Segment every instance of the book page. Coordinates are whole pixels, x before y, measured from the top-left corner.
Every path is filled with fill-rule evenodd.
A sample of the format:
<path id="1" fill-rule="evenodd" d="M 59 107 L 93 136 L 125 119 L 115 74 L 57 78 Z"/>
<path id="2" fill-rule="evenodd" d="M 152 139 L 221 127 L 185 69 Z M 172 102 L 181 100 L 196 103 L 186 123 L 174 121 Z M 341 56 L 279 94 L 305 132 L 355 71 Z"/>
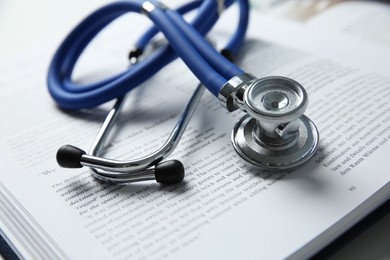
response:
<path id="1" fill-rule="evenodd" d="M 341 3 L 325 11 L 318 14 L 310 19 L 307 23 L 309 27 L 317 28 L 322 31 L 331 31 L 357 39 L 377 46 L 384 49 L 390 50 L 390 4 L 372 1 L 353 1 L 349 2 Z"/>
<path id="2" fill-rule="evenodd" d="M 47 47 L 31 53 L 29 57 L 0 64 L 1 86 L 0 108 L 5 119 L 1 121 L 1 183 L 20 204 L 17 209 L 23 208 L 42 240 L 60 257 L 78 258 L 155 259 L 215 259 L 308 257 L 338 234 L 369 212 L 369 205 L 377 205 L 389 196 L 389 170 L 386 159 L 389 152 L 390 126 L 389 104 L 390 78 L 384 73 L 363 70 L 329 57 L 315 56 L 285 45 L 275 44 L 263 38 L 257 27 L 252 31 L 238 62 L 244 69 L 259 76 L 280 75 L 292 77 L 302 83 L 308 92 L 310 101 L 307 114 L 319 127 L 321 138 L 319 151 L 309 163 L 294 171 L 272 172 L 252 167 L 238 158 L 230 142 L 230 133 L 236 121 L 242 116 L 242 112 L 227 113 L 210 93 L 206 92 L 176 151 L 170 157 L 182 160 L 186 171 L 185 181 L 176 185 L 162 185 L 152 182 L 124 185 L 105 183 L 93 179 L 87 168 L 72 170 L 60 168 L 55 161 L 56 150 L 62 145 L 69 143 L 88 150 L 111 104 L 106 104 L 94 109 L 70 112 L 59 109 L 47 92 L 45 80 L 47 68 L 51 55 Z M 175 123 L 176 119 L 198 82 L 179 60 L 170 65 L 130 94 L 119 123 L 105 149 L 105 157 L 125 160 L 142 156 L 161 146 Z M 129 46 L 127 41 L 111 41 L 110 35 L 85 54 L 75 75 L 75 80 L 81 82 L 92 81 L 106 73 L 125 68 L 125 60 L 117 60 Z M 99 45 L 108 48 L 108 52 L 96 60 L 96 52 L 100 52 Z M 284 34 L 288 39 L 290 30 L 276 32 L 272 37 Z M 382 67 L 388 63 L 384 62 L 373 66 Z M 348 221 L 340 221 L 348 216 Z"/>
<path id="3" fill-rule="evenodd" d="M 375 46 L 383 51 L 390 51 L 390 1 L 357 1 L 335 0 L 320 1 L 312 0 L 293 0 L 291 1 L 282 1 L 278 2 L 271 8 L 265 10 L 261 8 L 260 1 L 254 1 L 254 9 L 261 14 L 273 17 L 277 20 L 289 20 L 289 23 L 295 23 L 301 25 L 312 34 L 316 32 L 327 37 L 332 41 L 336 39 L 341 42 L 346 41 L 353 44 L 353 40 L 370 45 Z"/>

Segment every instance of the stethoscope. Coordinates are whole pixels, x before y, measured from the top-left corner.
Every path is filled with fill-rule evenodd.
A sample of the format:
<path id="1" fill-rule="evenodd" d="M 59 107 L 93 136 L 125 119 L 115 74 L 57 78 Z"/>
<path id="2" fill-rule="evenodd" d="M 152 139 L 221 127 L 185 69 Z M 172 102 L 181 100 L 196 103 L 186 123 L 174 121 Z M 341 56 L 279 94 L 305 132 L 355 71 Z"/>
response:
<path id="1" fill-rule="evenodd" d="M 66 109 L 76 109 L 91 108 L 113 99 L 118 99 L 109 113 L 88 154 L 76 147 L 69 145 L 62 146 L 57 153 L 57 161 L 61 166 L 69 168 L 79 168 L 85 166 L 92 168 L 93 176 L 101 180 L 124 183 L 154 179 L 158 182 L 168 184 L 180 182 L 184 177 L 184 167 L 178 160 L 163 161 L 176 147 L 202 95 L 203 85 L 215 96 L 229 112 L 239 109 L 247 113 L 235 126 L 232 133 L 232 143 L 238 154 L 246 161 L 258 167 L 272 169 L 292 169 L 305 163 L 316 153 L 319 140 L 319 133 L 313 122 L 304 115 L 308 102 L 306 90 L 297 82 L 288 78 L 275 76 L 258 79 L 254 76 L 243 71 L 227 59 L 236 55 L 244 39 L 249 19 L 249 7 L 248 0 L 238 0 L 240 16 L 237 29 L 220 55 L 203 37 L 214 25 L 223 9 L 230 7 L 235 0 L 196 0 L 186 4 L 174 11 L 156 1 L 130 0 L 110 4 L 94 12 L 79 24 L 62 43 L 54 56 L 49 69 L 48 84 L 50 93 L 59 106 Z M 119 114 L 126 93 L 142 83 L 174 59 L 180 57 L 201 82 L 194 93 L 167 140 L 161 148 L 149 155 L 136 160 L 122 161 L 103 158 L 99 154 L 108 134 Z M 129 54 L 132 64 L 127 71 L 96 83 L 81 86 L 72 82 L 71 77 L 74 66 L 84 49 L 97 33 L 118 17 L 128 12 L 144 13 L 155 25 L 144 34 L 136 44 L 136 48 Z M 160 30 L 170 45 L 155 50 L 150 56 L 139 61 L 141 55 L 152 39 Z M 182 14 L 197 9 L 196 15 L 190 25 L 183 19 Z"/>

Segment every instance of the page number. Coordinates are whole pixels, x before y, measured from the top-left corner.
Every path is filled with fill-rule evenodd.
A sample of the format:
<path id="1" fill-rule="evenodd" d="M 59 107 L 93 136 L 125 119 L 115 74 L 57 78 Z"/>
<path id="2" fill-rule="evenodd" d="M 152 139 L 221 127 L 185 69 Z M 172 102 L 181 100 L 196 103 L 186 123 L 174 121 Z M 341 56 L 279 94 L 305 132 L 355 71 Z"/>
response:
<path id="1" fill-rule="evenodd" d="M 358 188 L 355 186 L 351 186 L 350 188 L 349 186 L 349 191 L 354 191 Z"/>

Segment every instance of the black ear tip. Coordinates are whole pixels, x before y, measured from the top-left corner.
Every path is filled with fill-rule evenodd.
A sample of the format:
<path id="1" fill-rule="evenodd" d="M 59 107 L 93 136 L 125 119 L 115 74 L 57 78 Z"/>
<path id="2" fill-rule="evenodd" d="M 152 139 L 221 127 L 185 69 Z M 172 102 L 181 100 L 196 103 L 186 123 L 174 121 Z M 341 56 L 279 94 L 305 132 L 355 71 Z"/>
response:
<path id="1" fill-rule="evenodd" d="M 184 171 L 184 167 L 182 163 L 180 161 L 176 160 L 168 160 L 170 161 L 165 161 L 158 163 L 155 167 L 155 173 L 156 181 L 163 184 L 175 184 L 181 182 L 184 178 L 185 174 Z"/>
<path id="2" fill-rule="evenodd" d="M 220 52 L 222 56 L 223 56 L 230 61 L 233 62 L 234 58 L 234 56 L 232 52 L 228 49 L 222 49 Z"/>
<path id="3" fill-rule="evenodd" d="M 71 145 L 64 145 L 58 150 L 56 155 L 56 159 L 59 165 L 66 168 L 79 168 L 83 167 L 80 163 L 80 162 L 82 155 L 86 154 L 85 151 L 81 150 L 81 149 Z"/>

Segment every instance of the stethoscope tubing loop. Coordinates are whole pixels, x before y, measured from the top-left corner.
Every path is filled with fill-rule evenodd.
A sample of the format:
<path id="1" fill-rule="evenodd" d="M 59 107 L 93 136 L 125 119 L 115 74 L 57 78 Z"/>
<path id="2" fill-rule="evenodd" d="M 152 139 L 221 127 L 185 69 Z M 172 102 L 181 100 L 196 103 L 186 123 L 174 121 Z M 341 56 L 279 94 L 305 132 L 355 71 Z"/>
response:
<path id="1" fill-rule="evenodd" d="M 123 72 L 101 81 L 83 85 L 75 84 L 71 79 L 72 72 L 77 61 L 84 49 L 95 36 L 106 26 L 118 17 L 128 12 L 141 12 L 143 1 L 128 1 L 126 2 L 119 2 L 110 4 L 94 12 L 79 24 L 69 35 L 63 42 L 54 56 L 49 69 L 48 80 L 49 91 L 60 107 L 67 109 L 74 109 L 91 108 L 107 101 L 123 95 L 129 91 L 142 83 L 170 62 L 176 57 L 176 53 L 169 47 L 162 48 L 141 63 Z M 180 10 L 182 12 L 189 11 L 193 8 L 199 7 L 198 14 L 195 18 L 192 23 L 197 30 L 197 34 L 201 33 L 203 35 L 210 30 L 212 26 L 217 20 L 216 5 L 214 1 L 208 0 L 202 1 L 195 1 Z M 212 92 L 216 95 L 216 90 L 222 86 L 222 78 L 216 73 L 210 76 L 203 76 L 205 83 Z M 234 46 L 239 46 L 243 39 L 239 39 L 236 32 L 228 44 L 234 43 Z M 241 7 L 245 5 L 246 0 L 239 0 L 240 8 L 240 13 L 247 13 Z M 143 41 L 143 45 L 155 32 L 149 34 Z M 233 1 L 229 0 L 224 2 L 227 8 Z M 239 25 L 240 32 L 247 30 Z M 213 15 L 210 15 L 210 8 L 213 8 Z M 248 19 L 240 17 L 240 21 Z M 174 13 L 172 10 L 167 13 Z M 155 11 L 159 11 L 157 7 Z"/>

